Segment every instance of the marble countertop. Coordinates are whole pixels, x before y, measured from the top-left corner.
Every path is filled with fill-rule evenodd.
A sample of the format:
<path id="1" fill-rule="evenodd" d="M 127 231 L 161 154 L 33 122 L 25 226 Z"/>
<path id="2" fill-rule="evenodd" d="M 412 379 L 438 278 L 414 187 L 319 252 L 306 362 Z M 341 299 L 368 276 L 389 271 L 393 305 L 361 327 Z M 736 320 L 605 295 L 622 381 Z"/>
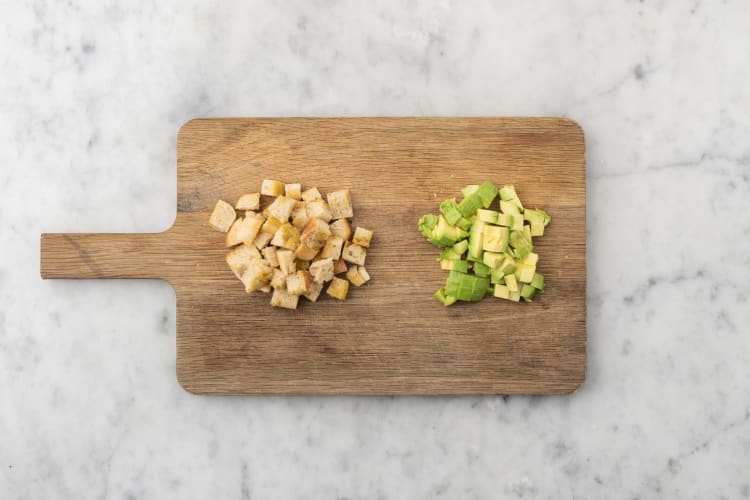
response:
<path id="1" fill-rule="evenodd" d="M 301 498 L 313 499 L 478 498 L 741 498 L 750 496 L 750 191 L 750 3 L 745 1 L 499 2 L 418 1 L 338 2 L 269 1 L 55 2 L 21 0 L 4 6 L 0 24 L 0 440 L 0 494 L 3 499 L 86 498 Z M 175 380 L 175 308 L 172 288 L 156 281 L 42 281 L 39 276 L 39 233 L 52 231 L 141 232 L 166 229 L 175 215 L 175 132 L 184 121 L 195 116 L 359 116 L 364 115 L 564 115 L 579 121 L 587 137 L 588 249 L 588 363 L 586 384 L 566 397 L 292 397 L 197 397 L 184 392 Z"/>

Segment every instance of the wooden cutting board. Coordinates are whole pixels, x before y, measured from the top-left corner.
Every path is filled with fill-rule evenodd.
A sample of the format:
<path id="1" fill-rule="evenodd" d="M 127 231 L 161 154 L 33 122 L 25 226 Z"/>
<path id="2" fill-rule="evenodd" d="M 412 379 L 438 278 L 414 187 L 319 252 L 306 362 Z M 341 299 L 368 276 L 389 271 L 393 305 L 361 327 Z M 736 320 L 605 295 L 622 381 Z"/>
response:
<path id="1" fill-rule="evenodd" d="M 177 149 L 178 212 L 173 226 L 165 232 L 150 234 L 43 234 L 41 238 L 41 273 L 43 278 L 155 278 L 167 280 L 176 290 L 177 379 L 190 392 L 202 394 L 554 394 L 573 392 L 584 381 L 586 353 L 585 194 L 584 136 L 576 122 L 560 118 L 355 118 L 335 119 L 283 118 L 279 119 L 195 119 L 179 130 Z M 323 193 L 342 188 L 351 189 L 355 215 L 354 222 L 376 232 L 366 263 L 373 280 L 361 288 L 352 288 L 345 303 L 323 296 L 315 305 L 303 299 L 297 311 L 271 308 L 266 293 L 246 294 L 225 263 L 224 235 L 206 226 L 210 211 L 219 197 L 233 203 L 241 194 L 258 191 L 263 178 L 303 183 L 303 187 L 317 186 Z M 436 261 L 438 253 L 416 230 L 417 219 L 426 212 L 437 213 L 440 200 L 457 195 L 462 186 L 486 180 L 514 184 L 525 205 L 546 209 L 553 218 L 543 237 L 534 240 L 540 257 L 538 270 L 546 276 L 546 290 L 530 305 L 489 298 L 481 302 L 444 308 L 431 297 L 447 278 Z"/>

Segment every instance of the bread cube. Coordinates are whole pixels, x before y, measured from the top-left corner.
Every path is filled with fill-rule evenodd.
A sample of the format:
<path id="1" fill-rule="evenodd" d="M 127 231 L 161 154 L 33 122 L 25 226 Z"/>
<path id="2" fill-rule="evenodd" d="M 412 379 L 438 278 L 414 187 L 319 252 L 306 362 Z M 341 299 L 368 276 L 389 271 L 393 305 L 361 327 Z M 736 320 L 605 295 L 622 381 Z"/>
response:
<path id="1" fill-rule="evenodd" d="M 346 273 L 348 268 L 346 263 L 343 259 L 339 259 L 339 260 L 334 261 L 334 275 L 343 274 L 341 273 Z"/>
<path id="2" fill-rule="evenodd" d="M 285 188 L 284 183 L 275 180 L 263 179 L 261 187 L 261 194 L 271 196 L 279 196 L 283 195 Z"/>
<path id="3" fill-rule="evenodd" d="M 366 270 L 364 266 L 352 266 L 348 271 L 346 275 L 348 280 L 354 285 L 358 287 L 366 283 L 370 278 L 369 274 Z"/>
<path id="4" fill-rule="evenodd" d="M 264 259 L 268 262 L 271 267 L 278 267 L 279 265 L 277 257 L 277 251 L 276 247 L 269 246 L 262 249 L 260 253 L 261 253 Z"/>
<path id="5" fill-rule="evenodd" d="M 345 300 L 347 296 L 349 288 L 349 282 L 346 280 L 334 277 L 327 289 L 326 293 L 331 296 L 337 299 L 341 300 Z"/>
<path id="6" fill-rule="evenodd" d="M 366 250 L 364 247 L 354 244 L 350 244 L 343 249 L 342 254 L 342 259 L 346 261 L 360 266 L 365 264 L 366 254 Z"/>
<path id="7" fill-rule="evenodd" d="M 325 242 L 325 244 L 322 249 L 318 255 L 318 258 L 323 259 L 329 259 L 337 260 L 340 258 L 344 243 L 344 239 L 340 237 L 332 236 Z"/>
<path id="8" fill-rule="evenodd" d="M 331 235 L 331 233 L 327 223 L 320 219 L 316 218 L 311 218 L 303 230 L 300 236 L 300 242 L 310 248 L 316 249 L 320 249 Z"/>
<path id="9" fill-rule="evenodd" d="M 322 199 L 322 195 L 316 187 L 313 187 L 301 193 L 302 200 L 306 201 L 310 201 L 320 199 Z"/>
<path id="10" fill-rule="evenodd" d="M 240 243 L 252 244 L 258 233 L 263 223 L 263 218 L 256 215 L 250 215 L 243 218 L 237 219 L 227 233 L 226 240 L 226 246 L 229 247 L 236 245 Z"/>
<path id="11" fill-rule="evenodd" d="M 340 190 L 329 193 L 327 197 L 329 208 L 330 206 L 331 219 L 349 218 L 353 217 L 353 210 L 350 193 L 348 189 Z"/>
<path id="12" fill-rule="evenodd" d="M 295 310 L 297 307 L 299 299 L 299 295 L 294 295 L 290 294 L 286 291 L 280 288 L 275 288 L 271 300 L 271 306 L 278 307 Z"/>
<path id="13" fill-rule="evenodd" d="M 324 259 L 312 263 L 309 268 L 309 271 L 314 281 L 318 283 L 323 283 L 332 280 L 334 276 L 334 267 L 332 259 Z"/>
<path id="14" fill-rule="evenodd" d="M 293 295 L 302 295 L 308 291 L 312 282 L 312 278 L 309 272 L 305 271 L 298 271 L 295 273 L 286 276 L 286 286 L 287 292 Z"/>
<path id="15" fill-rule="evenodd" d="M 302 261 L 309 261 L 314 259 L 320 250 L 318 249 L 311 248 L 304 244 L 300 244 L 295 251 L 295 258 Z"/>
<path id="16" fill-rule="evenodd" d="M 355 231 L 353 236 L 352 243 L 364 247 L 369 247 L 373 235 L 372 231 L 361 227 L 357 227 Z"/>
<path id="17" fill-rule="evenodd" d="M 279 196 L 267 207 L 268 215 L 280 221 L 285 222 L 288 220 L 297 203 L 297 201 L 291 198 L 284 196 Z"/>
<path id="18" fill-rule="evenodd" d="M 333 222 L 329 225 L 332 235 L 339 237 L 346 241 L 350 239 L 352 235 L 351 225 L 347 219 L 338 219 Z"/>
<path id="19" fill-rule="evenodd" d="M 273 236 L 283 223 L 283 222 L 273 217 L 269 217 L 262 225 L 261 232 L 268 233 Z"/>
<path id="20" fill-rule="evenodd" d="M 253 244 L 258 250 L 262 249 L 267 246 L 273 237 L 273 234 L 267 233 L 261 231 L 256 237 L 254 241 L 253 240 Z"/>
<path id="21" fill-rule="evenodd" d="M 235 205 L 235 209 L 246 210 L 251 210 L 255 211 L 259 210 L 260 206 L 260 193 L 249 193 L 241 196 Z"/>
<path id="22" fill-rule="evenodd" d="M 291 215 L 292 225 L 300 229 L 303 229 L 310 219 L 308 215 L 307 208 L 307 203 L 303 201 L 302 202 L 298 202 Z"/>
<path id="23" fill-rule="evenodd" d="M 296 267 L 293 252 L 289 250 L 277 250 L 277 261 L 278 259 L 280 269 L 286 274 L 291 274 L 296 272 Z"/>
<path id="24" fill-rule="evenodd" d="M 322 220 L 327 223 L 331 221 L 331 212 L 329 207 L 325 200 L 321 199 L 315 199 L 307 202 L 308 216 L 311 218 L 316 218 Z"/>
<path id="25" fill-rule="evenodd" d="M 300 231 L 289 223 L 285 223 L 277 230 L 270 244 L 290 250 L 295 250 L 299 244 L 300 240 Z"/>
<path id="26" fill-rule="evenodd" d="M 260 259 L 261 255 L 255 247 L 246 244 L 242 244 L 230 250 L 226 255 L 225 259 L 230 268 L 240 280 L 249 262 L 255 259 Z"/>
<path id="27" fill-rule="evenodd" d="M 312 302 L 316 302 L 323 288 L 323 284 L 312 281 L 310 284 L 308 291 L 303 294 L 303 296 Z"/>
<path id="28" fill-rule="evenodd" d="M 265 261 L 258 259 L 254 259 L 249 262 L 242 276 L 241 280 L 245 286 L 245 292 L 250 293 L 259 289 L 264 286 L 268 285 L 272 277 L 273 273 L 272 269 Z"/>
<path id="29" fill-rule="evenodd" d="M 302 184 L 298 183 L 285 184 L 285 196 L 297 200 L 301 200 L 301 185 Z"/>
<path id="30" fill-rule="evenodd" d="M 236 213 L 233 207 L 228 203 L 220 199 L 215 205 L 208 222 L 211 227 L 216 230 L 222 232 L 227 232 L 231 227 L 235 221 L 236 217 Z"/>

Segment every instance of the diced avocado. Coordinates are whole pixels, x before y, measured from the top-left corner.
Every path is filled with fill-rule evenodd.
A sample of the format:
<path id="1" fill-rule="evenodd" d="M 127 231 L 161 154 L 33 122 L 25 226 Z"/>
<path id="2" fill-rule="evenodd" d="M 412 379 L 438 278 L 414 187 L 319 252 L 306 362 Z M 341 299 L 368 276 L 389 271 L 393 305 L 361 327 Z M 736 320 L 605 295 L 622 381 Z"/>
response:
<path id="1" fill-rule="evenodd" d="M 502 263 L 498 269 L 500 271 L 507 275 L 514 273 L 517 267 L 515 260 L 511 257 L 506 255 Z"/>
<path id="2" fill-rule="evenodd" d="M 508 290 L 516 292 L 520 290 L 519 289 L 515 275 L 511 274 L 505 276 L 505 283 L 508 288 Z"/>
<path id="3" fill-rule="evenodd" d="M 494 288 L 494 292 L 493 293 L 494 297 L 505 299 L 509 299 L 509 289 L 504 285 L 500 284 L 496 284 Z"/>
<path id="4" fill-rule="evenodd" d="M 533 236 L 543 236 L 544 234 L 544 225 L 539 223 L 534 222 L 530 222 L 530 235 Z"/>
<path id="5" fill-rule="evenodd" d="M 485 251 L 496 252 L 501 252 L 505 251 L 508 245 L 510 230 L 506 227 L 492 225 L 486 224 L 483 230 L 483 248 Z"/>
<path id="6" fill-rule="evenodd" d="M 503 254 L 492 252 L 484 252 L 482 260 L 483 264 L 484 264 L 492 269 L 498 269 L 502 264 L 505 258 Z"/>
<path id="7" fill-rule="evenodd" d="M 474 274 L 480 277 L 486 277 L 490 275 L 490 267 L 481 262 L 473 262 L 473 270 Z"/>
<path id="8" fill-rule="evenodd" d="M 426 214 L 420 218 L 418 224 L 418 228 L 421 234 L 428 239 L 432 239 L 433 231 L 436 226 L 438 222 L 438 216 L 433 214 Z"/>
<path id="9" fill-rule="evenodd" d="M 524 234 L 527 240 L 530 242 L 532 241 L 532 238 L 530 230 L 530 226 L 526 225 L 524 225 L 523 228 Z"/>
<path id="10" fill-rule="evenodd" d="M 473 221 L 469 219 L 462 217 L 461 217 L 456 224 L 456 226 L 457 226 L 463 230 L 467 230 L 466 231 L 470 230 L 471 226 L 473 223 Z"/>
<path id="11" fill-rule="evenodd" d="M 447 199 L 442 202 L 439 209 L 442 214 L 451 225 L 456 225 L 458 221 L 462 218 L 461 212 L 459 212 L 455 198 L 450 198 L 452 199 Z"/>
<path id="12" fill-rule="evenodd" d="M 517 250 L 521 248 L 529 248 L 520 259 L 525 258 L 533 249 L 533 245 L 529 236 L 523 231 L 511 230 L 510 235 L 509 243 L 511 247 Z"/>
<path id="13" fill-rule="evenodd" d="M 441 269 L 446 270 L 453 271 L 457 271 L 465 273 L 468 272 L 468 262 L 463 260 L 440 260 Z"/>
<path id="14" fill-rule="evenodd" d="M 488 208 L 497 195 L 497 189 L 493 183 L 486 181 L 478 186 L 477 193 L 482 201 L 482 205 L 484 208 Z"/>
<path id="15" fill-rule="evenodd" d="M 438 222 L 433 232 L 433 237 L 437 242 L 438 246 L 444 247 L 453 245 L 460 240 L 468 236 L 469 233 L 455 226 L 449 224 L 441 214 L 438 218 Z"/>
<path id="16" fill-rule="evenodd" d="M 505 284 L 505 278 L 504 274 L 500 271 L 496 269 L 491 269 L 490 274 L 490 280 L 492 284 Z"/>
<path id="17" fill-rule="evenodd" d="M 498 213 L 497 217 L 496 224 L 501 226 L 510 227 L 514 225 L 514 216 L 509 214 L 502 214 Z M 521 220 L 521 226 L 523 223 Z"/>
<path id="18" fill-rule="evenodd" d="M 469 235 L 468 260 L 482 260 L 483 240 L 483 231 L 485 223 L 481 221 L 476 221 L 472 226 Z"/>
<path id="19" fill-rule="evenodd" d="M 511 300 L 515 302 L 519 302 L 520 300 L 520 292 L 509 292 L 509 300 Z"/>
<path id="20" fill-rule="evenodd" d="M 457 260 L 461 259 L 462 255 L 455 250 L 455 246 L 449 247 L 442 251 L 437 260 L 439 261 L 446 260 Z M 466 240 L 461 240 L 464 241 Z"/>
<path id="21" fill-rule="evenodd" d="M 499 189 L 499 195 L 500 199 L 505 201 L 513 199 L 518 198 L 517 194 L 513 185 L 505 185 Z"/>
<path id="22" fill-rule="evenodd" d="M 482 200 L 478 193 L 473 193 L 462 200 L 458 205 L 458 209 L 463 217 L 469 217 L 475 214 L 478 209 L 482 207 Z"/>
<path id="23" fill-rule="evenodd" d="M 530 285 L 538 290 L 543 290 L 544 288 L 544 278 L 543 274 L 535 273 L 530 283 Z"/>
<path id="24" fill-rule="evenodd" d="M 455 271 L 450 271 L 445 288 L 445 294 L 454 297 L 458 300 L 467 301 L 479 301 L 486 295 L 490 280 L 486 277 L 479 277 Z"/>
<path id="25" fill-rule="evenodd" d="M 468 241 L 466 240 L 461 240 L 453 246 L 453 250 L 460 255 L 461 255 L 467 251 L 468 247 Z"/>
<path id="26" fill-rule="evenodd" d="M 522 283 L 529 283 L 532 281 L 535 271 L 535 266 L 531 266 L 524 264 L 520 264 L 517 268 L 514 274 L 518 281 Z M 507 277 L 506 280 L 507 283 Z"/>
<path id="27" fill-rule="evenodd" d="M 440 288 L 435 292 L 434 297 L 436 299 L 446 307 L 451 305 L 456 302 L 456 298 L 445 294 L 445 288 Z"/>
<path id="28" fill-rule="evenodd" d="M 516 215 L 512 215 L 513 219 L 513 221 L 511 227 L 512 230 L 517 230 L 522 231 L 524 226 L 522 215 L 518 214 L 514 214 Z"/>
<path id="29" fill-rule="evenodd" d="M 485 209 L 478 209 L 477 212 L 478 220 L 487 223 L 492 224 L 496 224 L 498 219 L 498 215 L 501 215 L 497 211 Z"/>
<path id="30" fill-rule="evenodd" d="M 533 224 L 534 223 L 540 224 L 545 226 L 549 223 L 551 219 L 549 215 L 545 211 L 538 209 L 526 209 L 524 212 L 524 220 L 528 221 Z"/>
<path id="31" fill-rule="evenodd" d="M 520 292 L 521 297 L 523 297 L 527 302 L 531 302 L 537 291 L 537 289 L 528 284 L 524 284 Z"/>
<path id="32" fill-rule="evenodd" d="M 467 197 L 477 192 L 479 188 L 479 185 L 467 185 L 461 189 L 461 192 L 463 197 Z"/>
<path id="33" fill-rule="evenodd" d="M 536 265 L 538 262 L 538 254 L 531 252 L 524 258 L 522 262 L 524 264 L 537 266 Z"/>
<path id="34" fill-rule="evenodd" d="M 520 215 L 521 211 L 517 205 L 511 201 L 501 200 L 500 203 L 500 209 L 502 213 L 512 215 Z"/>

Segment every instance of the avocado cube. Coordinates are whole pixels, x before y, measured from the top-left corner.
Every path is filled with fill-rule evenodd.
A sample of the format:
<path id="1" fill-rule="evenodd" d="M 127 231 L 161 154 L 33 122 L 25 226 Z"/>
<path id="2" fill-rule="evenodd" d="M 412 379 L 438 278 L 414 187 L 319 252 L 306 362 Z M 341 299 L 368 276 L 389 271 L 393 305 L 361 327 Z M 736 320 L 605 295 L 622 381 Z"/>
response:
<path id="1" fill-rule="evenodd" d="M 519 289 L 515 275 L 511 274 L 505 276 L 505 283 L 508 288 L 509 291 L 517 292 Z"/>
<path id="2" fill-rule="evenodd" d="M 455 297 L 447 296 L 444 288 L 439 288 L 435 293 L 433 297 L 446 307 L 451 305 L 455 303 L 456 299 Z"/>
<path id="3" fill-rule="evenodd" d="M 511 201 L 501 200 L 500 203 L 500 209 L 502 213 L 512 215 L 520 215 L 521 211 L 517 205 Z"/>
<path id="4" fill-rule="evenodd" d="M 544 232 L 544 225 L 539 223 L 534 222 L 530 222 L 530 235 L 533 236 L 543 236 Z"/>
<path id="5" fill-rule="evenodd" d="M 485 251 L 496 252 L 501 252 L 505 251 L 508 245 L 510 229 L 506 227 L 490 225 L 488 223 L 483 230 L 483 248 Z"/>
<path id="6" fill-rule="evenodd" d="M 455 271 L 450 271 L 445 288 L 445 294 L 455 297 L 457 300 L 468 301 L 480 301 L 487 294 L 489 283 L 489 279 L 470 275 Z"/>
<path id="7" fill-rule="evenodd" d="M 481 221 L 475 221 L 469 233 L 468 260 L 482 260 L 483 240 L 483 232 L 485 223 Z"/>
<path id="8" fill-rule="evenodd" d="M 485 208 L 489 207 L 497 195 L 498 190 L 491 182 L 487 181 L 478 186 L 477 193 L 482 201 L 482 206 Z"/>
<path id="9" fill-rule="evenodd" d="M 510 227 L 514 225 L 514 216 L 507 214 L 503 214 L 497 213 L 497 219 L 495 223 L 496 224 L 501 226 Z M 523 223 L 521 220 L 521 226 Z"/>
<path id="10" fill-rule="evenodd" d="M 513 199 L 518 197 L 513 185 L 505 185 L 500 188 L 498 192 L 500 199 L 505 201 Z"/>
<path id="11" fill-rule="evenodd" d="M 545 226 L 549 223 L 551 219 L 549 215 L 545 211 L 537 209 L 526 209 L 524 212 L 524 220 L 529 221 L 531 224 L 536 223 Z"/>
<path id="12" fill-rule="evenodd" d="M 530 243 L 532 240 L 532 236 L 530 230 L 530 226 L 526 225 L 523 226 L 523 231 L 526 238 Z"/>
<path id="13" fill-rule="evenodd" d="M 540 291 L 544 289 L 544 278 L 543 274 L 535 273 L 530 283 L 530 285 Z"/>
<path id="14" fill-rule="evenodd" d="M 522 215 L 518 214 L 514 214 L 516 215 L 512 215 L 513 219 L 512 226 L 511 224 L 511 229 L 514 230 L 522 231 L 524 226 Z"/>
<path id="15" fill-rule="evenodd" d="M 506 255 L 502 263 L 498 269 L 500 271 L 507 275 L 514 273 L 517 267 L 515 260 L 511 257 Z"/>
<path id="16" fill-rule="evenodd" d="M 519 282 L 528 284 L 532 281 L 535 271 L 535 266 L 531 266 L 524 264 L 520 264 L 517 268 L 515 272 L 515 276 Z M 507 277 L 506 280 L 507 283 Z"/>
<path id="17" fill-rule="evenodd" d="M 438 246 L 445 247 L 454 245 L 458 241 L 468 236 L 467 232 L 459 228 L 448 223 L 448 222 L 441 214 L 438 218 L 438 222 L 433 232 L 433 238 L 437 243 Z"/>
<path id="18" fill-rule="evenodd" d="M 505 284 L 505 278 L 504 274 L 500 271 L 496 269 L 491 269 L 490 272 L 490 282 L 493 284 Z"/>
<path id="19" fill-rule="evenodd" d="M 497 211 L 485 209 L 478 209 L 477 212 L 477 216 L 480 221 L 491 224 L 496 224 L 498 219 L 498 215 L 501 215 Z"/>
<path id="20" fill-rule="evenodd" d="M 522 263 L 524 264 L 536 266 L 538 262 L 538 254 L 531 252 L 533 253 L 529 253 L 523 260 Z"/>
<path id="21" fill-rule="evenodd" d="M 478 193 L 474 193 L 464 198 L 458 205 L 458 209 L 463 217 L 469 217 L 475 214 L 477 210 L 483 206 L 481 198 Z"/>
<path id="22" fill-rule="evenodd" d="M 504 285 L 500 284 L 496 284 L 494 288 L 493 296 L 499 298 L 505 299 L 509 299 L 509 292 L 508 288 Z"/>
<path id="23" fill-rule="evenodd" d="M 490 267 L 485 264 L 481 262 L 474 262 L 473 267 L 473 271 L 476 276 L 482 277 L 486 277 L 490 275 Z M 466 262 L 464 261 L 458 261 L 461 262 Z"/>
<path id="24" fill-rule="evenodd" d="M 453 246 L 453 248 L 454 252 L 460 255 L 464 254 L 467 250 L 470 243 L 466 240 L 461 240 Z"/>
<path id="25" fill-rule="evenodd" d="M 461 260 L 441 260 L 440 262 L 442 270 L 457 271 L 467 273 L 468 271 L 468 262 Z"/>
<path id="26" fill-rule="evenodd" d="M 442 202 L 439 208 L 440 211 L 446 219 L 451 225 L 455 225 L 462 217 L 461 211 L 459 212 L 455 198 L 446 199 L 446 200 Z"/>
<path id="27" fill-rule="evenodd" d="M 516 302 L 519 302 L 520 300 L 520 292 L 509 292 L 509 300 Z"/>
<path id="28" fill-rule="evenodd" d="M 521 297 L 523 297 L 525 301 L 530 302 L 537 292 L 537 289 L 528 284 L 524 284 L 520 292 Z"/>
<path id="29" fill-rule="evenodd" d="M 462 217 L 457 221 L 455 225 L 462 229 L 466 231 L 470 230 L 471 226 L 473 223 L 473 221 L 469 219 Z"/>
<path id="30" fill-rule="evenodd" d="M 487 251 L 483 253 L 482 259 L 482 263 L 492 269 L 499 269 L 501 266 L 505 258 L 503 254 L 499 253 Z"/>

